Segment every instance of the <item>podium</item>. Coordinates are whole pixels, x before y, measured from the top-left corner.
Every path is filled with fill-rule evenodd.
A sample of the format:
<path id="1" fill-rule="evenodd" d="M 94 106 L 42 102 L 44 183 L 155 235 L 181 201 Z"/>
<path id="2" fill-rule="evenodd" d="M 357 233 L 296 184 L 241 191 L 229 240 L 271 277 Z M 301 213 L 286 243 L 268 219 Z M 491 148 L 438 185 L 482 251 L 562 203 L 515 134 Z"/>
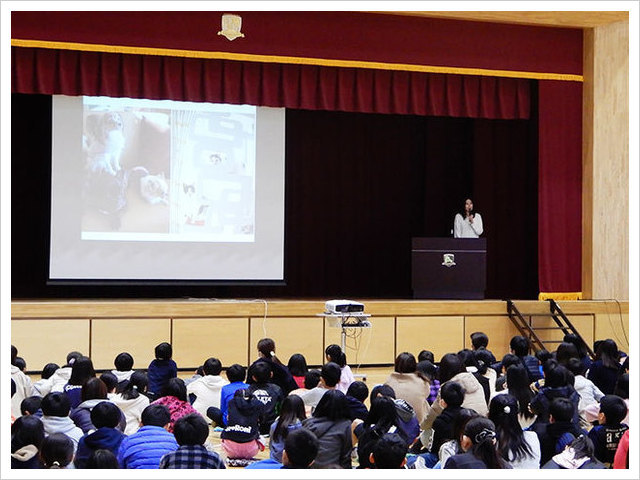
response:
<path id="1" fill-rule="evenodd" d="M 483 299 L 486 287 L 486 238 L 434 238 L 414 237 L 412 241 L 412 281 L 413 297 L 417 299 Z"/>

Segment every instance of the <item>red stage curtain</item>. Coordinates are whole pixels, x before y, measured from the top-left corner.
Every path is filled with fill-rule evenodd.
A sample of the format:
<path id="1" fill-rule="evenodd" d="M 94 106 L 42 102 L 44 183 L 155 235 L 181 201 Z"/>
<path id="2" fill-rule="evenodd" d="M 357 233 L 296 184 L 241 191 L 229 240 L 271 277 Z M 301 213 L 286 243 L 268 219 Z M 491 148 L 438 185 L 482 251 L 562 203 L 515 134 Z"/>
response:
<path id="1" fill-rule="evenodd" d="M 582 169 L 582 84 L 573 82 L 539 81 L 539 209 L 538 218 L 539 282 L 540 292 L 558 292 L 565 293 L 581 291 L 581 253 L 582 223 L 581 201 Z"/>
<path id="2" fill-rule="evenodd" d="M 530 112 L 530 82 L 524 79 L 421 73 L 412 72 L 262 63 L 144 55 L 135 55 L 14 47 L 12 51 L 12 92 L 34 94 L 95 95 L 124 97 L 214 102 L 318 110 L 331 110 L 368 113 L 384 113 L 498 119 L 528 119 Z"/>

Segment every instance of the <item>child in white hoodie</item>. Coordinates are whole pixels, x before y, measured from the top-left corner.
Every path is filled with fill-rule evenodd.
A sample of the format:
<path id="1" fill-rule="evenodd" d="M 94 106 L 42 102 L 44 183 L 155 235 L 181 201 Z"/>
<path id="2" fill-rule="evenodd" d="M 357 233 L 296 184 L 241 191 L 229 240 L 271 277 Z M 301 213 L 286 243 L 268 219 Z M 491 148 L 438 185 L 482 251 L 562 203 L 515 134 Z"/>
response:
<path id="1" fill-rule="evenodd" d="M 70 401 L 66 393 L 62 392 L 53 392 L 46 395 L 42 400 L 41 407 L 43 414 L 42 421 L 46 436 L 56 433 L 62 433 L 68 436 L 73 442 L 74 452 L 77 447 L 79 439 L 83 436 L 82 430 L 76 426 L 69 416 L 70 410 Z"/>
<path id="2" fill-rule="evenodd" d="M 134 360 L 130 354 L 126 352 L 122 352 L 116 356 L 114 363 L 115 369 L 110 371 L 117 377 L 118 385 L 115 392 L 122 392 L 126 387 L 130 378 L 134 372 L 133 368 Z"/>
<path id="3" fill-rule="evenodd" d="M 124 431 L 125 435 L 130 435 L 136 432 L 140 427 L 142 419 L 142 413 L 149 404 L 150 400 L 145 394 L 148 385 L 148 381 L 146 373 L 142 371 L 136 371 L 131 376 L 127 386 L 123 392 L 111 396 L 110 400 L 118 406 L 124 414 L 126 419 L 126 427 Z"/>
<path id="4" fill-rule="evenodd" d="M 208 358 L 203 365 L 203 377 L 192 382 L 187 387 L 187 394 L 196 396 L 193 407 L 207 420 L 207 409 L 210 407 L 220 408 L 221 392 L 222 387 L 230 383 L 220 376 L 222 369 L 222 365 L 219 359 L 215 358 Z"/>

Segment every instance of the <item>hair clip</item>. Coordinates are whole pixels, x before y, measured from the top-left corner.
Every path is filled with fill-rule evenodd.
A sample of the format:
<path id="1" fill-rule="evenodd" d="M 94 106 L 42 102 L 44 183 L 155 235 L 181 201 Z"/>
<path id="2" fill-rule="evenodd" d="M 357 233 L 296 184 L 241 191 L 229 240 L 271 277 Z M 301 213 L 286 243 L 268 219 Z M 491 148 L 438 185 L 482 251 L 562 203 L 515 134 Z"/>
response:
<path id="1" fill-rule="evenodd" d="M 511 412 L 510 405 L 509 407 L 508 405 L 504 407 L 503 410 L 505 414 L 509 414 Z"/>
<path id="2" fill-rule="evenodd" d="M 53 462 L 52 465 L 53 466 L 61 467 L 59 466 L 61 466 L 59 462 L 57 460 Z"/>
<path id="3" fill-rule="evenodd" d="M 481 443 L 487 439 L 494 439 L 496 435 L 493 431 L 486 428 L 485 428 L 474 437 L 474 439 L 476 444 Z"/>
<path id="4" fill-rule="evenodd" d="M 275 356 L 275 352 L 271 351 L 270 352 L 270 356 L 273 357 Z"/>
<path id="5" fill-rule="evenodd" d="M 138 386 L 137 385 L 133 385 L 132 388 L 136 390 L 138 389 Z"/>

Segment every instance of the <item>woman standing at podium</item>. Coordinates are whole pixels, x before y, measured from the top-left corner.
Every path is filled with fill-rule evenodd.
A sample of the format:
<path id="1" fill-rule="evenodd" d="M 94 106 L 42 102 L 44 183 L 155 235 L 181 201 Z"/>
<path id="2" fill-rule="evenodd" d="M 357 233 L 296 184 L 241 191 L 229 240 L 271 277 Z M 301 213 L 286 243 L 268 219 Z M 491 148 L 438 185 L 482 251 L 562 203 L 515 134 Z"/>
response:
<path id="1" fill-rule="evenodd" d="M 478 238 L 483 232 L 483 224 L 481 216 L 473 210 L 473 201 L 468 197 L 465 201 L 463 210 L 455 215 L 454 224 L 454 238 Z"/>

